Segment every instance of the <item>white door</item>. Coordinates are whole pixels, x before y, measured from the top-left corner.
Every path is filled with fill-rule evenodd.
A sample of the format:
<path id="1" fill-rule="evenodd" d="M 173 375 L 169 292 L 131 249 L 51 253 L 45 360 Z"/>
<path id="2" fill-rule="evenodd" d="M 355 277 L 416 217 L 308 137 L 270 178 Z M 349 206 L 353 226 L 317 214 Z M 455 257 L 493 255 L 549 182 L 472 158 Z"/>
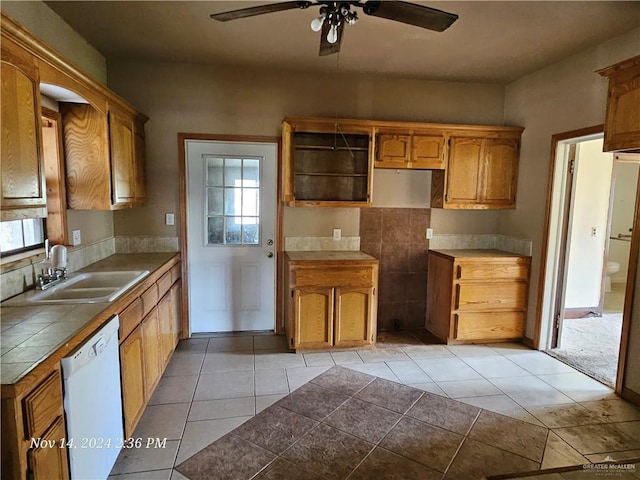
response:
<path id="1" fill-rule="evenodd" d="M 273 330 L 275 325 L 275 249 L 277 144 L 188 140 L 185 142 L 187 165 L 187 229 L 190 326 L 193 333 L 205 332 L 256 331 Z"/>

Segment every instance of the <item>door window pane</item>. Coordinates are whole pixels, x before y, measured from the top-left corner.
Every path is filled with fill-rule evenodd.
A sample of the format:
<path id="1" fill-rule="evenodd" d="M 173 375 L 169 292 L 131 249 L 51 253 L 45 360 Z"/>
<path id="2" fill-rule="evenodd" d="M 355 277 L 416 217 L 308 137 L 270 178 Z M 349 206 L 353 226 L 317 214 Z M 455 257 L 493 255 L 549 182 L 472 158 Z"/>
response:
<path id="1" fill-rule="evenodd" d="M 207 245 L 259 245 L 260 233 L 259 229 L 260 219 L 260 179 L 261 159 L 231 158 L 210 157 L 206 159 L 207 172 L 206 177 L 206 199 Z"/>

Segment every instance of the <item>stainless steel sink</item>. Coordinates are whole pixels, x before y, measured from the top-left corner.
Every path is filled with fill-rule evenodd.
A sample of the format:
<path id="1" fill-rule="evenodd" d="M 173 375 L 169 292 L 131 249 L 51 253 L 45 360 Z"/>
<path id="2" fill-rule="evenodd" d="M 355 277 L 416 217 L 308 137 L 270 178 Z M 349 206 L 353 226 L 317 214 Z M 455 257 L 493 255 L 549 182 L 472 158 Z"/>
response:
<path id="1" fill-rule="evenodd" d="M 129 271 L 89 272 L 69 275 L 69 279 L 62 282 L 44 291 L 34 291 L 26 293 L 24 299 L 25 303 L 49 303 L 53 304 L 76 303 L 100 303 L 111 302 L 150 273 L 146 270 Z"/>

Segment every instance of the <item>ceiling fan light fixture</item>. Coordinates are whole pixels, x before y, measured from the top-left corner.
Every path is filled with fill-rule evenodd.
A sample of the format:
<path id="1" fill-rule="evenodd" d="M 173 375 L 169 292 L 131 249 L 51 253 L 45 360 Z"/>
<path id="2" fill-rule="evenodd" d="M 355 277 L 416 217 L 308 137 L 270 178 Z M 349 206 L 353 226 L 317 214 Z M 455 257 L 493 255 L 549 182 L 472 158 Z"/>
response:
<path id="1" fill-rule="evenodd" d="M 321 30 L 326 18 L 326 14 L 323 13 L 318 17 L 312 20 L 310 26 L 312 31 L 317 32 Z"/>
<path id="2" fill-rule="evenodd" d="M 338 37 L 338 29 L 337 25 L 331 25 L 331 26 L 327 34 L 327 39 L 328 43 L 333 44 L 337 43 Z"/>

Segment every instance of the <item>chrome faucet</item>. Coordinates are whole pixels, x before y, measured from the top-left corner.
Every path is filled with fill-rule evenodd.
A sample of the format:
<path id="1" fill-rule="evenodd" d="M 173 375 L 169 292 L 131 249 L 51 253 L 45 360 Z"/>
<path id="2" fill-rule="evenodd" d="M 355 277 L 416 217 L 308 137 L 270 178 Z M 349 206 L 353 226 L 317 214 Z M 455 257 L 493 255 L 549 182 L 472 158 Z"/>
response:
<path id="1" fill-rule="evenodd" d="M 38 276 L 36 282 L 36 289 L 41 290 L 45 290 L 59 283 L 68 278 L 68 274 L 66 266 L 66 247 L 62 246 L 54 246 L 49 249 L 49 241 L 48 238 L 45 242 L 45 257 L 39 264 L 48 264 L 48 266 L 42 268 L 42 272 Z M 52 260 L 52 252 L 54 257 Z"/>

